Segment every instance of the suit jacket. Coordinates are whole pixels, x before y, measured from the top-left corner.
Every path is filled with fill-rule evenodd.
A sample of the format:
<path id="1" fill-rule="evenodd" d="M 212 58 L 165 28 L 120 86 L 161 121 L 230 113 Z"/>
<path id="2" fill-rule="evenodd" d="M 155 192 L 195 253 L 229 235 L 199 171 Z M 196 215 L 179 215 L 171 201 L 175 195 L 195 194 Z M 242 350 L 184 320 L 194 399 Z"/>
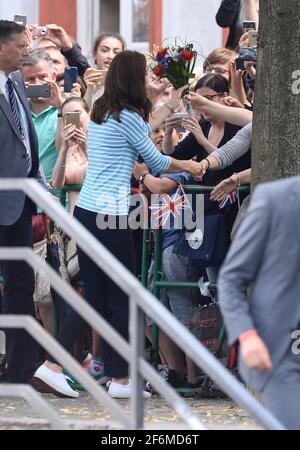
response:
<path id="1" fill-rule="evenodd" d="M 219 281 L 219 295 L 221 308 L 224 318 L 230 344 L 236 342 L 240 334 L 250 329 L 256 329 L 266 344 L 270 353 L 273 365 L 272 371 L 266 372 L 248 369 L 240 357 L 239 362 L 240 373 L 247 383 L 257 389 L 262 390 L 265 386 L 293 343 L 291 333 L 299 328 L 300 312 L 300 176 L 261 185 L 255 191 L 245 218 L 241 225 L 233 242 L 221 271 Z"/>
<path id="2" fill-rule="evenodd" d="M 27 178 L 26 158 L 27 152 L 22 140 L 20 133 L 4 94 L 0 93 L 0 166 L 0 178 Z M 8 226 L 14 224 L 18 220 L 22 213 L 26 196 L 23 192 L 17 191 L 0 191 L 0 226 Z M 12 74 L 12 79 L 20 100 L 25 110 L 28 119 L 29 127 L 29 134 L 31 147 L 32 169 L 29 177 L 33 178 L 37 177 L 39 165 L 38 158 L 38 140 L 32 119 L 30 110 L 25 93 L 23 80 L 19 73 L 16 72 Z M 36 210 L 32 203 L 33 214 Z"/>

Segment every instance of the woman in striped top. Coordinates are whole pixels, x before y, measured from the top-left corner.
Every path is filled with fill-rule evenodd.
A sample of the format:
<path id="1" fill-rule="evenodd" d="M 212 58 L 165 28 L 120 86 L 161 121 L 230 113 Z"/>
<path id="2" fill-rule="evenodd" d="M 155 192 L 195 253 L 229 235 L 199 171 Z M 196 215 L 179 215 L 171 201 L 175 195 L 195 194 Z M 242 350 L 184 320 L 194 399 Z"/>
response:
<path id="1" fill-rule="evenodd" d="M 161 154 L 155 147 L 149 136 L 150 130 L 148 122 L 152 106 L 146 95 L 146 58 L 138 52 L 124 51 L 117 55 L 110 65 L 106 79 L 104 95 L 95 102 L 88 131 L 88 167 L 86 177 L 75 209 L 74 216 L 115 256 L 133 273 L 135 273 L 135 252 L 130 227 L 123 228 L 123 222 L 128 218 L 130 195 L 130 180 L 135 163 L 140 154 L 151 169 L 158 172 L 188 172 L 196 178 L 201 173 L 200 165 L 193 161 L 180 161 Z M 79 261 L 85 288 L 85 299 L 128 341 L 128 298 L 90 259 L 82 250 L 78 248 Z M 128 363 L 104 341 L 103 350 L 103 358 L 105 362 L 105 375 L 113 379 L 109 389 L 109 396 L 117 398 L 127 398 L 131 396 L 131 387 L 128 377 Z M 54 359 L 48 355 L 48 360 L 39 368 L 35 375 L 60 393 L 72 397 L 77 397 L 78 393 L 64 384 L 60 366 L 56 365 Z M 66 349 L 70 349 L 84 328 L 85 322 L 74 312 L 67 318 L 57 339 Z M 112 223 L 112 227 L 100 226 Z M 151 395 L 144 391 L 145 398 Z"/>

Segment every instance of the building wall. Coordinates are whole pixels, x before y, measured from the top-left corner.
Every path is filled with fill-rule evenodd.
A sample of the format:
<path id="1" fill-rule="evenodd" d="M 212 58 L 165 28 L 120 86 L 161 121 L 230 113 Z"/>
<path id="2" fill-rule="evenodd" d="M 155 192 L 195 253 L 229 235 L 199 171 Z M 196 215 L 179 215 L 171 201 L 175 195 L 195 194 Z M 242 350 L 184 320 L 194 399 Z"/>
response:
<path id="1" fill-rule="evenodd" d="M 163 35 L 164 39 L 169 39 L 173 42 L 176 37 L 180 37 L 184 41 L 196 41 L 194 45 L 198 51 L 200 56 L 206 57 L 210 51 L 217 47 L 220 47 L 222 42 L 222 31 L 216 23 L 215 16 L 220 4 L 220 0 L 170 0 L 163 0 Z M 200 63 L 202 58 L 198 58 Z"/>
<path id="2" fill-rule="evenodd" d="M 13 20 L 14 15 L 17 14 L 26 15 L 28 19 L 28 23 L 39 23 L 39 0 L 0 0 L 0 15 L 1 19 L 9 20 Z"/>
<path id="3" fill-rule="evenodd" d="M 50 24 L 56 24 L 62 26 L 72 37 L 76 39 L 77 35 L 77 25 L 76 21 L 77 15 L 77 7 L 76 0 L 40 0 L 40 21 L 41 25 Z"/>

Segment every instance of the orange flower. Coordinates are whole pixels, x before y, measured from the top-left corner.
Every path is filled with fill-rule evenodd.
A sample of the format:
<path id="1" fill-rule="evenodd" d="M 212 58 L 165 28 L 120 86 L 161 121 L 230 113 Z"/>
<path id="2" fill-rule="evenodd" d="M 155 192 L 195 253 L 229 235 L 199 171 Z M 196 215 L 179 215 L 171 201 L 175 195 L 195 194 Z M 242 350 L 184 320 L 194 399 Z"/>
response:
<path id="1" fill-rule="evenodd" d="M 189 61 L 194 57 L 192 56 L 194 56 L 192 51 L 188 50 L 185 50 L 181 52 L 181 55 L 182 59 Z"/>

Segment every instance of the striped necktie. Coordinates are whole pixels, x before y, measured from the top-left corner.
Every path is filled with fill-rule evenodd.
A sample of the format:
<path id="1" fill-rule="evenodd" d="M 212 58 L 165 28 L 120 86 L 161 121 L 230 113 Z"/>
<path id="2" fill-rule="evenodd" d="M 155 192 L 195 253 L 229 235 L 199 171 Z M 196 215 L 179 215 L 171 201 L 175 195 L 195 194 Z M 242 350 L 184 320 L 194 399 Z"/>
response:
<path id="1" fill-rule="evenodd" d="M 20 134 L 25 146 L 26 146 L 27 156 L 26 162 L 27 170 L 27 175 L 30 173 L 32 166 L 31 158 L 29 153 L 27 149 L 24 131 L 22 127 L 19 115 L 19 110 L 17 102 L 16 95 L 14 89 L 13 81 L 9 78 L 8 77 L 7 83 L 10 105 L 13 116 L 16 124 L 19 130 Z"/>

